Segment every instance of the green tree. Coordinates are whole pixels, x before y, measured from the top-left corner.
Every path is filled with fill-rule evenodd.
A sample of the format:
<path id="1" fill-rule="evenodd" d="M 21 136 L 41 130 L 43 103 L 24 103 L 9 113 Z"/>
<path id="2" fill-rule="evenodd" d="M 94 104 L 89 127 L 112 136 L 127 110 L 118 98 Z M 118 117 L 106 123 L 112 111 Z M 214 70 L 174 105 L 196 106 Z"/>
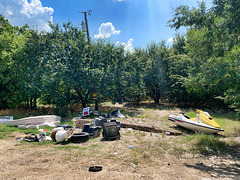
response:
<path id="1" fill-rule="evenodd" d="M 126 101 L 131 102 L 138 104 L 144 99 L 146 98 L 146 88 L 144 82 L 144 77 L 146 70 L 148 58 L 148 55 L 145 49 L 135 49 L 134 53 L 132 54 L 128 54 L 127 59 L 125 71 L 125 76 L 124 80 L 126 84 L 126 88 L 125 86 L 124 91 Z"/>
<path id="2" fill-rule="evenodd" d="M 154 102 L 158 104 L 161 98 L 166 98 L 168 90 L 169 90 L 167 72 L 167 67 L 165 59 L 169 56 L 167 47 L 166 46 L 164 41 L 158 44 L 156 43 L 151 43 L 148 47 L 148 64 L 144 78 L 144 81 L 146 88 L 147 95 L 151 97 L 154 101 Z"/>
<path id="3" fill-rule="evenodd" d="M 0 108 L 16 107 L 20 105 L 23 101 L 22 88 L 22 78 L 21 67 L 25 66 L 23 62 L 25 57 L 24 52 L 24 47 L 26 42 L 26 38 L 25 34 L 27 26 L 24 26 L 20 28 L 12 26 L 4 17 L 0 15 Z"/>
<path id="4" fill-rule="evenodd" d="M 227 93 L 230 89 L 234 89 L 229 77 L 235 76 L 238 73 L 233 73 L 234 72 L 231 64 L 239 64 L 232 61 L 238 62 L 238 58 L 230 60 L 230 53 L 239 43 L 238 39 L 239 37 L 238 23 L 239 1 L 237 0 L 232 1 L 230 0 L 219 1 L 213 1 L 214 6 L 208 10 L 203 2 L 199 3 L 199 8 L 190 8 L 186 6 L 181 6 L 176 8 L 174 17 L 169 22 L 169 26 L 178 29 L 182 26 L 188 27 L 186 38 L 186 43 L 185 47 L 186 53 L 186 59 L 189 63 L 186 67 L 186 74 L 171 74 L 179 77 L 179 80 L 183 85 L 187 89 L 188 93 L 194 93 L 198 103 L 205 103 L 206 105 L 217 104 L 222 107 L 223 103 L 218 98 L 223 99 L 227 102 L 232 102 L 225 99 L 224 97 L 227 97 Z M 176 62 L 178 61 L 176 57 Z"/>

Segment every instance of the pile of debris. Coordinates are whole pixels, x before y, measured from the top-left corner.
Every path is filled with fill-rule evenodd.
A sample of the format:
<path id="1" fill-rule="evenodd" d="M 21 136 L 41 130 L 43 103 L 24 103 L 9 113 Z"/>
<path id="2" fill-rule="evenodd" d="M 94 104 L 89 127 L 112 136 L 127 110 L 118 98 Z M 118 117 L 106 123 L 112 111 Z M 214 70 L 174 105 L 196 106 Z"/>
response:
<path id="1" fill-rule="evenodd" d="M 49 115 L 29 117 L 15 120 L 11 117 L 3 117 L 6 118 L 0 122 L 6 123 L 10 126 L 16 126 L 22 129 L 27 129 L 32 128 L 37 129 L 41 132 L 40 134 L 32 135 L 31 134 L 23 138 L 18 138 L 18 140 L 25 140 L 31 142 L 36 141 L 40 142 L 50 140 L 54 141 L 58 143 L 68 142 L 75 143 L 80 143 L 88 141 L 91 138 L 98 138 L 102 132 L 103 139 L 108 140 L 113 140 L 120 139 L 120 129 L 121 127 L 134 129 L 151 132 L 164 133 L 168 135 L 180 135 L 181 133 L 166 131 L 161 128 L 133 124 L 121 123 L 115 118 L 124 118 L 126 117 L 117 110 L 107 114 L 101 114 L 101 112 L 97 111 L 93 108 L 89 107 L 84 108 L 79 117 L 76 117 L 71 120 L 75 123 L 75 128 L 67 124 L 59 125 L 55 125 L 60 123 L 61 117 L 53 115 Z M 50 132 L 45 129 L 39 129 L 39 127 L 47 125 L 55 128 Z M 47 137 L 47 132 L 51 134 Z M 90 117 L 95 117 L 94 119 L 90 119 Z"/>
<path id="2" fill-rule="evenodd" d="M 113 118 L 118 117 L 124 118 L 125 116 L 121 114 L 119 110 L 114 111 L 111 113 L 102 115 L 102 117 L 100 112 L 94 110 L 94 108 L 87 107 L 83 109 L 83 111 L 80 116 L 72 119 L 73 122 L 75 122 L 76 127 L 73 127 L 67 124 L 59 125 L 55 125 L 60 123 L 61 117 L 53 115 L 38 116 L 30 117 L 14 120 L 12 118 L 8 118 L 8 120 L 3 120 L 10 126 L 16 126 L 21 129 L 38 129 L 41 133 L 36 135 L 30 134 L 24 137 L 18 138 L 16 139 L 20 141 L 23 140 L 30 142 L 34 142 L 35 141 L 40 142 L 50 140 L 60 143 L 64 142 L 79 143 L 88 141 L 90 138 L 94 138 L 99 137 L 102 131 L 103 139 L 107 140 L 111 140 L 120 139 L 120 122 Z M 40 129 L 41 126 L 47 126 L 53 127 L 55 128 L 51 131 L 49 136 L 46 135 L 50 133 L 47 129 Z M 93 115 L 98 116 L 94 119 L 88 119 Z"/>

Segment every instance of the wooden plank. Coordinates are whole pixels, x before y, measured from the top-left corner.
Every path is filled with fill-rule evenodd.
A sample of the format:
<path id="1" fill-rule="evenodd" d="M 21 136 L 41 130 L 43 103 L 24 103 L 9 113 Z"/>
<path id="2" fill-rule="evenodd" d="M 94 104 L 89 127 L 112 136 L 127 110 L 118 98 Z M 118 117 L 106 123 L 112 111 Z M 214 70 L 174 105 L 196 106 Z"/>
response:
<path id="1" fill-rule="evenodd" d="M 167 130 L 162 129 L 161 127 L 147 126 L 143 125 L 131 124 L 121 122 L 121 127 L 126 128 L 130 128 L 143 131 L 158 133 L 165 133 L 167 135 L 182 135 L 182 133 L 180 132 L 175 132 Z"/>

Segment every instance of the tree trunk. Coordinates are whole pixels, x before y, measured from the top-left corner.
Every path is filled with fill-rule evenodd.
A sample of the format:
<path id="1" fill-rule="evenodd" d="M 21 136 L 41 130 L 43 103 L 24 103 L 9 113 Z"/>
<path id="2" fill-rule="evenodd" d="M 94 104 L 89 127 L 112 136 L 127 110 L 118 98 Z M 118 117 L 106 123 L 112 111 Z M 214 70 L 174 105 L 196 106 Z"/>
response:
<path id="1" fill-rule="evenodd" d="M 159 104 L 160 101 L 159 98 L 155 97 L 157 98 L 154 98 L 154 100 L 155 104 Z"/>
<path id="2" fill-rule="evenodd" d="M 85 108 L 87 103 L 85 101 L 81 101 L 82 103 L 82 108 Z"/>
<path id="3" fill-rule="evenodd" d="M 37 107 L 37 99 L 35 98 L 33 98 L 33 108 L 36 109 Z"/>

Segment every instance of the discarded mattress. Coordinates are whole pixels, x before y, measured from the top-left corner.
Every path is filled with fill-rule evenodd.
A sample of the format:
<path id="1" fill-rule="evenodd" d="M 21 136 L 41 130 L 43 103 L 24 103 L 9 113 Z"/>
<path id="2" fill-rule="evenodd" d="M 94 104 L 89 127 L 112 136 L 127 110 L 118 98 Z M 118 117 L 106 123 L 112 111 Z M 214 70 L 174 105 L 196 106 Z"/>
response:
<path id="1" fill-rule="evenodd" d="M 0 124 L 6 124 L 7 123 L 11 120 L 13 120 L 13 116 L 0 116 Z"/>
<path id="2" fill-rule="evenodd" d="M 8 125 L 10 126 L 27 125 L 33 125 L 46 124 L 46 125 L 58 123 L 60 122 L 61 118 L 60 116 L 52 115 L 44 115 L 42 116 L 37 116 L 24 118 L 20 119 L 12 120 L 8 121 Z"/>

